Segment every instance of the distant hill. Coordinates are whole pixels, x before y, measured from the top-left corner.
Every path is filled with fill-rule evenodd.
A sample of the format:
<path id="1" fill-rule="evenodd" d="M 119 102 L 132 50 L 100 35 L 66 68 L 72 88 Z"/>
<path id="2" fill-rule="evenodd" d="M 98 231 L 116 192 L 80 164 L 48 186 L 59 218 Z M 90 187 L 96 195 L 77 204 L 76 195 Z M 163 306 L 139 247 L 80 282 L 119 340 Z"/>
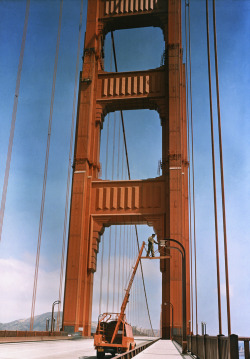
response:
<path id="1" fill-rule="evenodd" d="M 28 319 L 21 319 L 17 320 L 7 323 L 0 323 L 0 330 L 29 330 L 30 328 L 30 318 L 26 318 Z M 51 312 L 47 312 L 40 315 L 38 315 L 34 317 L 34 321 L 33 330 L 36 331 L 45 331 L 46 329 L 46 320 L 48 317 L 51 321 Z M 55 313 L 55 318 L 57 321 L 57 313 Z M 60 320 L 62 317 L 62 311 L 61 313 Z M 60 321 L 60 327 L 61 325 L 61 319 Z"/>
<path id="2" fill-rule="evenodd" d="M 26 318 L 28 319 L 21 319 L 17 320 L 7 323 L 0 323 L 0 330 L 18 330 L 22 331 L 29 330 L 30 328 L 30 318 Z M 35 316 L 34 319 L 34 323 L 33 330 L 36 331 L 45 331 L 46 329 L 46 320 L 48 317 L 51 321 L 51 312 L 47 312 L 40 315 Z M 133 331 L 134 335 L 151 335 L 151 331 L 149 329 L 145 329 L 136 327 L 133 327 Z M 96 331 L 97 323 L 98 322 L 92 322 L 91 325 L 91 332 L 93 333 Z M 61 328 L 62 318 L 62 313 L 61 311 L 60 318 L 60 323 L 59 328 Z M 157 334 L 158 336 L 158 330 L 154 330 L 156 336 Z M 57 312 L 55 312 L 55 318 L 57 321 Z"/>

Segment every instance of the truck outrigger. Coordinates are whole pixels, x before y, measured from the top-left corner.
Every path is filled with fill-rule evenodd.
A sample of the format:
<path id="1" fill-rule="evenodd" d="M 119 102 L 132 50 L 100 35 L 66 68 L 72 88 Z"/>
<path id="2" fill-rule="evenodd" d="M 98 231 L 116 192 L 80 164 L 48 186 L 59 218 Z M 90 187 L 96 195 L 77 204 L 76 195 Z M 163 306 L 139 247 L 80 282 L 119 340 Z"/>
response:
<path id="1" fill-rule="evenodd" d="M 120 313 L 104 313 L 99 315 L 97 328 L 96 332 L 94 336 L 94 345 L 97 352 L 97 358 L 101 359 L 105 357 L 105 353 L 122 353 L 135 348 L 136 344 L 134 339 L 131 325 L 127 324 L 125 313 L 126 308 L 129 298 L 130 292 L 132 285 L 142 254 L 145 245 L 144 241 L 142 245 L 127 288 L 125 294 L 121 307 Z"/>

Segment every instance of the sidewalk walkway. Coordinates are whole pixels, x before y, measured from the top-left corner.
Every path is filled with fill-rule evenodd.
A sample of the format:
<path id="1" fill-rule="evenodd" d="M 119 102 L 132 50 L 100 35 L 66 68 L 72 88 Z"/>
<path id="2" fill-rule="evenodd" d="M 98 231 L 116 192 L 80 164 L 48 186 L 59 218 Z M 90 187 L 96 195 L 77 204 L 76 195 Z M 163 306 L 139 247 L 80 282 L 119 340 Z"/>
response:
<path id="1" fill-rule="evenodd" d="M 186 355 L 185 356 L 180 354 L 180 353 L 172 342 L 171 340 L 160 340 L 153 344 L 142 352 L 136 356 L 136 358 L 141 359 L 153 359 L 157 358 L 162 359 L 160 358 L 173 359 L 190 358 L 190 356 Z"/>

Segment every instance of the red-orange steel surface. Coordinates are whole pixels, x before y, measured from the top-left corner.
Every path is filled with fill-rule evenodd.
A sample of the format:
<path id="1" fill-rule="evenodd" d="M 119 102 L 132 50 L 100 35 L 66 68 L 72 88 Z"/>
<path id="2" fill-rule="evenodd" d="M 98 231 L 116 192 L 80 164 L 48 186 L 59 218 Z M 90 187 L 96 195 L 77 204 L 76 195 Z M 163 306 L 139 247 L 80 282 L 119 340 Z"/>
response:
<path id="1" fill-rule="evenodd" d="M 78 331 L 82 326 L 84 335 L 90 335 L 91 325 L 93 278 L 96 267 L 96 258 L 100 238 L 105 226 L 116 224 L 147 224 L 151 226 L 159 239 L 174 238 L 184 245 L 187 256 L 186 268 L 187 298 L 187 323 L 190 318 L 190 304 L 188 216 L 188 181 L 187 136 L 185 84 L 185 68 L 182 62 L 181 31 L 181 0 L 131 1 L 90 0 L 88 4 L 87 23 L 83 66 L 80 80 L 74 162 L 67 262 L 65 288 L 63 327 L 64 331 Z M 153 179 L 124 181 L 105 181 L 97 179 L 100 168 L 99 158 L 100 146 L 100 134 L 104 118 L 107 112 L 143 108 L 158 110 L 162 127 L 162 176 Z M 115 73 L 103 72 L 102 46 L 104 37 L 111 30 L 124 29 L 147 26 L 158 26 L 163 30 L 165 45 L 165 65 L 146 71 Z M 170 259 L 162 259 L 159 264 L 162 275 L 162 338 L 170 338 L 171 319 L 169 302 L 173 304 L 174 318 L 174 331 L 182 327 L 182 297 L 181 258 L 174 250 Z"/>

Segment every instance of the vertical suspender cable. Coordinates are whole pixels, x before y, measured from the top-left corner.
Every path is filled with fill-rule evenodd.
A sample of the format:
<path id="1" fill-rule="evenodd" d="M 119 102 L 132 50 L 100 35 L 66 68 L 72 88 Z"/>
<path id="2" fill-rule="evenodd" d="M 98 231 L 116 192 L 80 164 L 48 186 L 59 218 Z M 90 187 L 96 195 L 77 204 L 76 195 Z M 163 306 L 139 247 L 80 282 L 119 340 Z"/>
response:
<path id="1" fill-rule="evenodd" d="M 51 98 L 50 111 L 48 131 L 47 142 L 46 154 L 43 184 L 42 197 L 40 213 L 39 229 L 38 236 L 36 263 L 34 279 L 33 291 L 32 304 L 31 315 L 30 326 L 30 330 L 33 330 L 34 318 L 35 308 L 36 296 L 37 284 L 39 264 L 40 252 L 41 241 L 43 222 L 44 207 L 46 190 L 46 186 L 48 166 L 49 154 L 51 134 L 52 120 L 54 100 L 55 88 L 57 68 L 59 49 L 60 38 L 61 28 L 62 16 L 63 0 L 60 0 L 60 9 L 58 29 L 55 60 L 54 67 L 53 80 Z"/>
<path id="2" fill-rule="evenodd" d="M 115 240 L 114 249 L 114 261 L 113 286 L 113 297 L 112 308 L 112 312 L 114 312 L 115 294 L 115 282 L 116 264 L 116 252 L 117 242 L 116 244 L 117 238 L 117 226 L 115 226 L 115 235 L 114 242 Z M 116 126 L 116 117 L 114 112 L 114 124 L 113 141 L 113 149 L 112 166 L 112 181 L 114 178 L 114 173 L 115 155 L 115 144 Z"/>
<path id="3" fill-rule="evenodd" d="M 110 118 L 108 113 L 107 133 L 106 151 L 105 166 L 105 179 L 107 179 L 107 175 L 108 161 L 108 152 L 109 134 L 109 126 Z M 103 283 L 102 279 L 103 273 L 102 275 L 103 267 L 103 253 L 102 251 L 102 256 L 101 273 L 100 290 L 100 296 L 99 303 L 99 307 L 101 307 L 102 301 L 102 287 Z M 103 243 L 105 239 L 104 235 L 103 234 L 102 239 Z M 101 311 L 98 312 L 101 313 Z M 104 246 L 104 242 L 103 245 Z M 103 248 L 104 251 L 104 247 Z"/>
<path id="4" fill-rule="evenodd" d="M 218 69 L 217 46 L 216 23 L 215 0 L 213 0 L 213 18 L 214 40 L 214 53 L 215 59 L 216 81 L 217 104 L 218 124 L 219 139 L 220 159 L 221 185 L 222 197 L 223 224 L 224 242 L 225 269 L 226 281 L 226 287 L 227 309 L 228 335 L 232 334 L 231 333 L 231 326 L 230 303 L 229 285 L 228 262 L 227 240 L 226 221 L 225 199 L 224 180 L 223 158 L 222 143 L 221 124 L 220 107 L 219 84 Z"/>
<path id="5" fill-rule="evenodd" d="M 106 150 L 106 156 L 105 171 L 105 178 L 107 181 L 107 177 L 108 161 L 108 151 L 109 135 L 109 129 L 110 117 L 108 113 L 107 133 L 107 137 Z"/>
<path id="6" fill-rule="evenodd" d="M 112 181 L 114 178 L 114 170 L 115 154 L 115 143 L 116 127 L 116 117 L 114 112 L 114 125 L 113 140 L 113 147 L 112 162 Z"/>
<path id="7" fill-rule="evenodd" d="M 130 173 L 130 169 L 129 164 L 127 147 L 126 140 L 125 129 L 123 116 L 123 112 L 121 111 L 120 111 L 122 123 L 123 135 L 125 150 L 127 166 L 127 168 L 129 180 L 131 179 Z M 148 315 L 151 328 L 153 336 L 154 336 L 154 333 L 150 316 L 149 310 L 147 297 L 144 279 L 143 270 L 141 260 L 140 261 L 140 266 L 141 270 L 142 278 L 143 285 L 145 298 L 147 310 Z M 118 72 L 116 57 L 115 44 L 114 40 L 113 31 L 111 31 L 111 35 L 113 52 L 115 67 L 115 71 Z M 140 249 L 138 235 L 137 226 L 135 225 L 136 239 L 137 241 L 138 253 Z"/>
<path id="8" fill-rule="evenodd" d="M 100 282 L 100 290 L 99 307 L 99 312 L 101 315 L 102 311 L 102 290 L 103 274 L 103 265 L 104 249 L 104 245 L 105 241 L 104 239 L 104 235 L 103 233 L 102 240 L 102 248 L 101 261 L 101 265 Z"/>
<path id="9" fill-rule="evenodd" d="M 155 337 L 153 329 L 150 315 L 149 310 L 148 302 L 147 297 L 145 283 L 143 270 L 141 260 L 140 261 L 140 266 L 142 278 L 142 281 L 144 293 L 146 304 L 147 312 L 149 320 L 152 333 L 153 337 L 154 335 Z M 137 242 L 137 247 L 138 253 L 140 249 L 138 235 L 137 226 L 135 225 L 136 238 Z"/>
<path id="10" fill-rule="evenodd" d="M 123 296 L 123 292 L 125 289 L 125 224 L 123 227 L 123 263 L 122 268 L 123 266 L 122 271 L 122 298 Z"/>
<path id="11" fill-rule="evenodd" d="M 111 248 L 111 241 L 112 231 L 112 227 L 110 227 L 109 230 L 109 239 L 108 266 L 107 286 L 107 297 L 106 308 L 106 312 L 108 312 L 109 302 L 109 289 L 110 271 L 110 266 Z M 105 175 L 105 179 L 107 179 L 108 173 L 108 163 L 109 145 L 109 133 L 110 119 L 110 115 L 108 112 L 107 136 L 106 151 L 106 156 Z M 110 66 L 110 71 L 112 71 L 112 51 L 111 49 Z M 114 172 L 112 167 L 112 177 Z M 113 160 L 112 163 L 113 165 Z"/>
<path id="12" fill-rule="evenodd" d="M 25 46 L 27 30 L 30 4 L 30 0 L 26 0 L 26 5 L 25 18 L 23 31 L 19 61 L 17 75 L 16 84 L 12 114 L 12 118 L 11 125 L 9 140 L 7 156 L 5 172 L 3 188 L 1 201 L 0 216 L 0 242 L 1 240 L 2 232 L 5 207 L 7 192 L 8 183 L 12 151 L 14 137 L 16 118 L 18 102 L 19 93 L 20 87 L 21 75 L 23 62 Z"/>
<path id="13" fill-rule="evenodd" d="M 121 285 L 121 228 L 122 228 L 120 225 L 119 245 L 119 262 L 118 269 L 117 286 L 117 312 L 119 309 L 120 303 L 119 299 L 120 301 Z"/>
<path id="14" fill-rule="evenodd" d="M 129 257 L 129 245 L 128 230 L 128 226 L 127 224 L 125 228 L 126 230 L 126 278 L 125 276 L 126 280 L 126 288 L 128 284 L 129 273 L 128 275 Z M 130 303 L 129 301 L 127 308 L 127 318 L 129 322 L 130 307 Z"/>
<path id="15" fill-rule="evenodd" d="M 114 265 L 113 282 L 113 297 L 112 310 L 114 313 L 115 297 L 115 292 L 116 288 L 115 284 L 116 278 L 116 256 L 117 240 L 117 226 L 115 226 L 115 235 L 114 252 Z"/>
<path id="16" fill-rule="evenodd" d="M 66 198 L 65 207 L 64 222 L 63 241 L 62 245 L 61 266 L 60 276 L 59 295 L 59 300 L 57 320 L 57 330 L 59 330 L 60 316 L 61 301 L 62 293 L 62 287 L 64 270 L 65 250 L 66 237 L 67 229 L 68 217 L 68 213 L 69 195 L 70 189 L 71 167 L 72 158 L 73 142 L 74 135 L 75 117 L 76 99 L 79 71 L 79 64 L 80 50 L 81 36 L 83 8 L 83 0 L 81 0 L 80 18 L 79 25 L 78 41 L 77 56 L 76 67 L 75 78 L 74 91 L 73 102 L 72 119 L 71 126 L 70 147 L 69 151 L 68 172 L 67 181 Z"/>
<path id="17" fill-rule="evenodd" d="M 191 142 L 192 164 L 192 174 L 193 206 L 193 229 L 194 249 L 194 253 L 195 275 L 195 299 L 196 309 L 195 307 L 196 313 L 196 334 L 198 334 L 198 308 L 197 287 L 197 274 L 196 241 L 196 228 L 195 207 L 195 190 L 194 169 L 194 154 L 193 133 L 193 122 L 192 101 L 192 79 L 191 66 L 192 68 L 191 59 L 191 41 L 190 20 L 190 4 L 188 9 L 189 31 L 189 70 L 190 92 L 190 108 L 191 130 Z"/>
<path id="18" fill-rule="evenodd" d="M 119 310 L 120 305 L 119 302 L 121 290 L 121 240 L 121 227 L 120 225 L 119 243 L 119 258 L 117 282 L 117 313 Z M 118 144 L 118 149 L 117 168 L 117 178 L 119 181 L 120 175 L 120 143 L 121 125 L 121 121 L 119 121 L 119 125 Z"/>
<path id="19" fill-rule="evenodd" d="M 191 295 L 191 331 L 193 334 L 193 255 L 192 250 L 193 252 L 192 245 L 192 216 L 191 195 L 191 183 L 190 166 L 189 164 L 188 174 L 189 178 L 188 182 L 189 202 L 189 229 L 190 257 L 190 273 Z M 188 66 L 188 40 L 187 36 L 188 32 L 187 25 L 187 6 L 189 6 L 189 0 L 185 3 L 185 27 L 186 49 L 186 91 L 187 97 L 186 101 L 187 105 L 187 118 L 188 138 L 188 142 L 187 140 L 188 148 L 188 161 L 190 165 L 190 130 L 189 109 L 189 87 Z"/>
<path id="20" fill-rule="evenodd" d="M 208 0 L 206 0 L 206 17 L 207 39 L 207 46 L 208 66 L 209 88 L 210 111 L 211 134 L 212 156 L 213 179 L 214 201 L 214 210 L 215 230 L 216 252 L 217 277 L 217 282 L 218 304 L 218 312 L 219 330 L 219 334 L 222 334 L 221 319 L 221 307 L 220 286 L 220 282 L 219 259 L 219 255 L 218 232 L 217 206 L 216 183 L 216 175 L 215 162 L 214 139 L 213 114 L 212 94 L 211 75 L 211 70 L 210 49 L 209 26 Z"/>
<path id="21" fill-rule="evenodd" d="M 109 247 L 108 264 L 108 268 L 107 285 L 107 295 L 106 312 L 110 311 L 108 310 L 109 306 L 109 290 L 110 274 L 110 263 L 111 247 L 111 235 L 112 231 L 110 230 L 112 229 L 110 226 L 109 235 Z"/>

